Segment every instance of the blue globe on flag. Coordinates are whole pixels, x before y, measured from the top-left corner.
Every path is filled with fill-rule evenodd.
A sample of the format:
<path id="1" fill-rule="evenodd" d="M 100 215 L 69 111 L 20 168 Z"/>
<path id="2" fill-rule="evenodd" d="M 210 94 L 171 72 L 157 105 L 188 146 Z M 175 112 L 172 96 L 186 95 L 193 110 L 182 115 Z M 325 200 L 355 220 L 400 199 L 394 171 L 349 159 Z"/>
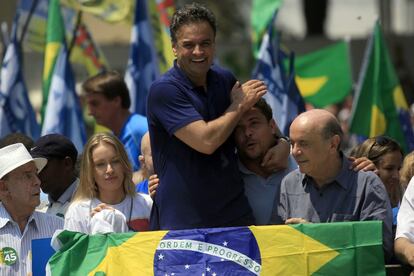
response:
<path id="1" fill-rule="evenodd" d="M 259 247 L 253 234 L 248 227 L 231 227 L 233 228 L 205 229 L 197 229 L 168 232 L 160 242 L 154 256 L 154 275 L 166 276 L 183 275 L 210 275 L 214 276 L 223 275 L 259 275 L 261 270 L 261 260 Z"/>

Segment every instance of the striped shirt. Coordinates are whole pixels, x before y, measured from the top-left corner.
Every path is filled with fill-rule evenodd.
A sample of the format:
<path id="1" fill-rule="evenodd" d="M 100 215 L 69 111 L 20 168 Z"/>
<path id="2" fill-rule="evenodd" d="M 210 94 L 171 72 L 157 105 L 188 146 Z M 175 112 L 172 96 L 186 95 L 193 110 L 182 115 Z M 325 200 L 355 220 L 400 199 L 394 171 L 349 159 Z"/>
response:
<path id="1" fill-rule="evenodd" d="M 0 205 L 0 276 L 19 275 L 25 276 L 32 272 L 31 243 L 32 239 L 51 238 L 56 229 L 63 229 L 63 220 L 59 217 L 35 211 L 33 213 L 29 218 L 23 233 L 21 233 L 19 226 L 11 217 L 1 202 Z M 16 262 L 12 264 L 7 265 L 2 252 L 5 247 L 14 249 L 17 254 Z M 14 258 L 12 255 L 12 261 Z"/>

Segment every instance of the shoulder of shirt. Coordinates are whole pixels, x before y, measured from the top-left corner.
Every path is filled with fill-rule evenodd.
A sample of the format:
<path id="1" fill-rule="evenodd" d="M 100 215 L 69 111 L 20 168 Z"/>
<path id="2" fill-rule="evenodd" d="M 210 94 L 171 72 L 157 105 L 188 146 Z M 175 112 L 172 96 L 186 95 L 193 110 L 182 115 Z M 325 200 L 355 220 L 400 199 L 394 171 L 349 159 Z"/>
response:
<path id="1" fill-rule="evenodd" d="M 285 175 L 282 180 L 281 185 L 281 186 L 288 187 L 291 189 L 298 186 L 302 186 L 303 178 L 304 180 L 305 175 L 300 172 L 298 168 L 296 168 Z"/>
<path id="2" fill-rule="evenodd" d="M 230 70 L 215 64 L 214 64 L 209 68 L 214 72 L 223 73 L 233 75 L 231 71 Z"/>
<path id="3" fill-rule="evenodd" d="M 89 208 L 90 204 L 91 204 L 91 200 L 89 199 L 79 199 L 81 200 L 76 200 L 71 202 L 70 207 L 69 205 L 68 210 L 76 208 L 76 209 L 85 208 Z"/>
<path id="4" fill-rule="evenodd" d="M 368 186 L 369 189 L 377 189 L 379 186 L 382 190 L 383 187 L 385 190 L 385 187 L 382 182 L 378 175 L 371 171 L 358 171 L 357 173 L 356 171 L 357 177 L 358 185 L 364 185 Z"/>
<path id="5" fill-rule="evenodd" d="M 294 169 L 285 175 L 284 179 L 289 180 L 303 179 L 304 175 L 304 174 L 301 173 L 298 168 Z"/>
<path id="6" fill-rule="evenodd" d="M 55 215 L 50 215 L 52 214 L 45 213 L 38 211 L 34 211 L 33 217 L 36 219 L 47 220 L 50 224 L 50 222 L 54 223 L 58 223 L 59 224 L 64 222 L 64 220 L 62 218 Z"/>
<path id="7" fill-rule="evenodd" d="M 147 118 L 144 116 L 140 114 L 136 113 L 132 113 L 130 117 L 129 116 L 129 121 L 132 122 L 141 121 L 145 121 L 146 123 Z"/>
<path id="8" fill-rule="evenodd" d="M 151 197 L 147 194 L 141 193 L 136 193 L 134 198 L 134 202 L 136 200 L 140 201 L 143 200 L 147 202 L 148 203 L 152 203 L 153 201 Z"/>

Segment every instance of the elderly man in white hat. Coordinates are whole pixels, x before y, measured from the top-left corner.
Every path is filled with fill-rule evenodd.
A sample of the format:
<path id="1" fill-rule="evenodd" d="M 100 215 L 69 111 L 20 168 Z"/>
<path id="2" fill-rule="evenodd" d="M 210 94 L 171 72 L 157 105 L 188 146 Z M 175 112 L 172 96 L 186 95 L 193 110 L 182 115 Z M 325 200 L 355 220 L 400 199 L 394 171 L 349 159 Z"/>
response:
<path id="1" fill-rule="evenodd" d="M 40 181 L 37 175 L 40 170 L 46 165 L 47 160 L 43 158 L 35 158 L 34 160 L 22 143 L 18 143 L 4 147 L 0 149 L 0 258 L 0 275 L 30 275 L 32 271 L 31 250 L 31 240 L 36 239 L 51 237 L 56 229 L 63 229 L 63 220 L 57 217 L 35 211 L 35 207 L 40 204 Z"/>

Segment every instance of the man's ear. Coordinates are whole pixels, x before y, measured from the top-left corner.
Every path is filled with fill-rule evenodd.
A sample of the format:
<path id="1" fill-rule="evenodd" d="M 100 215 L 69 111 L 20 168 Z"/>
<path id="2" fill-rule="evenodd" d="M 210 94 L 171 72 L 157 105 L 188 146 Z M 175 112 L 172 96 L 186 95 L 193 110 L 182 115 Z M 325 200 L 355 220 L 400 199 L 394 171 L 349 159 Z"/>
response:
<path id="1" fill-rule="evenodd" d="M 340 140 L 340 136 L 336 134 L 337 135 L 334 135 L 331 139 L 331 144 L 332 148 L 336 151 L 337 150 L 339 146 L 341 141 Z"/>
<path id="2" fill-rule="evenodd" d="M 143 155 L 139 155 L 138 157 L 139 163 L 140 161 L 140 165 L 141 167 L 145 166 L 145 157 Z"/>
<path id="3" fill-rule="evenodd" d="M 175 57 L 177 57 L 177 48 L 176 50 L 177 47 L 176 42 L 174 43 L 172 43 L 172 50 Z"/>
<path id="4" fill-rule="evenodd" d="M 271 129 L 272 134 L 275 134 L 273 135 L 277 134 L 277 129 L 275 120 L 272 118 L 271 120 L 270 118 L 269 125 L 269 126 Z"/>
<path id="5" fill-rule="evenodd" d="M 122 101 L 121 96 L 116 96 L 114 99 L 113 97 L 113 101 L 118 105 L 116 106 L 122 107 Z"/>

